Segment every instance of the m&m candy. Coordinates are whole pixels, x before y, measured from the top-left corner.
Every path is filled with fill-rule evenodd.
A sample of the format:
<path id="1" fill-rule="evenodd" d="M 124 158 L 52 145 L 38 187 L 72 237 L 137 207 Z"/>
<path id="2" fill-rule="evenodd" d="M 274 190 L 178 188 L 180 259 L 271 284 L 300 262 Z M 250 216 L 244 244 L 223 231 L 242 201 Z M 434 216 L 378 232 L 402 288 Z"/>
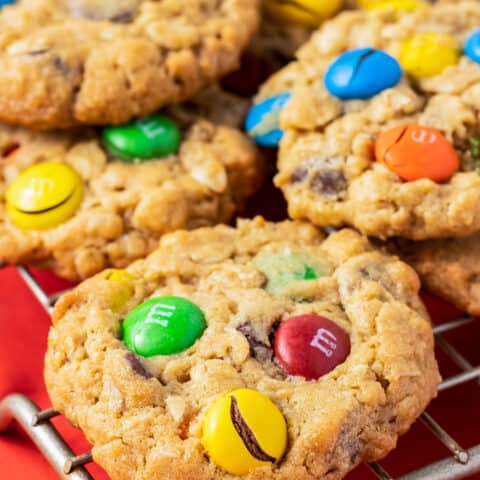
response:
<path id="1" fill-rule="evenodd" d="M 66 164 L 54 162 L 44 162 L 32 166 L 23 171 L 8 188 L 6 194 L 6 202 L 7 210 L 14 224 L 25 230 L 43 230 L 53 228 L 63 223 L 74 215 L 82 200 L 83 194 L 83 182 L 78 173 Z"/>
<path id="2" fill-rule="evenodd" d="M 16 0 L 0 0 L 0 8 L 7 5 L 15 3 Z"/>
<path id="3" fill-rule="evenodd" d="M 288 1 L 282 0 L 264 0 L 264 6 L 268 14 L 279 22 L 314 27 L 319 26 L 322 21 L 331 17 L 339 10 L 342 5 L 342 0 L 292 0 Z"/>
<path id="4" fill-rule="evenodd" d="M 425 4 L 425 2 L 421 0 L 357 0 L 357 3 L 362 7 L 368 10 L 385 10 L 408 11 L 412 11 Z"/>
<path id="5" fill-rule="evenodd" d="M 194 304 L 185 298 L 172 296 L 167 296 L 150 299 L 138 306 L 129 313 L 122 324 L 122 339 L 130 350 L 144 357 L 149 357 L 159 355 L 172 355 L 184 351 L 193 345 L 202 335 L 206 327 L 205 319 L 202 311 Z"/>
<path id="6" fill-rule="evenodd" d="M 266 147 L 276 147 L 283 136 L 283 132 L 280 128 L 279 123 L 280 112 L 290 99 L 291 97 L 290 93 L 284 93 L 269 98 L 253 106 L 246 117 L 245 128 L 249 135 L 253 137 L 257 144 Z"/>
<path id="7" fill-rule="evenodd" d="M 134 279 L 133 275 L 128 272 L 128 271 L 121 269 L 114 269 L 109 272 L 108 277 L 107 275 L 108 280 L 118 283 L 123 284 L 130 284 Z"/>
<path id="8" fill-rule="evenodd" d="M 275 356 L 278 362 L 288 374 L 301 376 L 308 380 L 315 380 L 326 374 L 345 361 L 350 352 L 350 337 L 343 329 L 327 318 L 312 314 L 292 317 L 282 322 L 276 333 L 274 343 Z"/>
<path id="9" fill-rule="evenodd" d="M 469 36 L 465 45 L 464 50 L 469 59 L 476 63 L 480 63 L 480 29 L 478 29 Z"/>
<path id="10" fill-rule="evenodd" d="M 145 160 L 164 157 L 177 152 L 181 141 L 181 135 L 180 131 L 173 121 L 159 114 L 154 114 L 146 118 L 123 125 L 106 127 L 103 131 L 102 135 L 104 144 L 109 153 L 121 159 L 132 162 L 138 162 Z"/>
<path id="11" fill-rule="evenodd" d="M 457 40 L 452 36 L 446 33 L 430 32 L 424 32 L 416 35 L 404 42 L 401 48 L 399 60 L 402 66 L 407 73 L 416 79 L 420 79 L 437 75 L 441 73 L 448 67 L 458 63 L 460 56 L 459 46 Z"/>
<path id="12" fill-rule="evenodd" d="M 287 425 L 284 417 L 278 408 L 269 398 L 257 391 L 243 388 L 235 390 L 218 398 L 207 411 L 203 424 L 202 442 L 210 458 L 218 465 L 229 473 L 236 475 L 244 475 L 254 468 L 277 462 L 282 458 L 287 446 Z"/>
<path id="13" fill-rule="evenodd" d="M 383 51 L 371 48 L 362 48 L 348 51 L 339 56 L 330 66 L 325 75 L 324 82 L 327 89 L 331 94 L 343 100 L 368 99 L 376 95 L 389 88 L 396 86 L 399 82 L 402 76 L 402 70 L 397 60 Z"/>
<path id="14" fill-rule="evenodd" d="M 385 165 L 402 179 L 406 181 L 413 181 L 425 178 L 438 182 L 448 181 L 460 168 L 460 159 L 452 144 L 437 130 L 429 127 L 411 124 L 406 124 L 389 129 L 378 136 L 375 147 L 375 153 L 377 161 Z"/>
<path id="15" fill-rule="evenodd" d="M 107 273 L 107 280 L 111 281 L 118 285 L 118 289 L 112 299 L 111 307 L 113 311 L 120 311 L 134 294 L 134 289 L 133 285 L 134 277 L 130 273 L 125 270 L 119 269 L 115 269 Z"/>
<path id="16" fill-rule="evenodd" d="M 267 279 L 265 287 L 267 291 L 275 295 L 284 293 L 292 283 L 305 280 L 313 280 L 321 277 L 325 275 L 325 269 L 316 259 L 312 258 L 305 254 L 288 252 L 283 253 L 271 254 L 261 254 L 256 257 L 254 261 L 255 266 L 264 274 Z"/>

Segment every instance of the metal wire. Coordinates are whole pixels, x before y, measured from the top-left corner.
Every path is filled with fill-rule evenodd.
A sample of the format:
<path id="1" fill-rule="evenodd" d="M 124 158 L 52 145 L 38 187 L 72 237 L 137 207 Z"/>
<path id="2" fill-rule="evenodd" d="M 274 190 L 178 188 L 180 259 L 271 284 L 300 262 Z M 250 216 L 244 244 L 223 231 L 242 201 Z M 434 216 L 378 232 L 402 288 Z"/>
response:
<path id="1" fill-rule="evenodd" d="M 75 461 L 77 458 L 56 430 L 49 421 L 49 419 L 43 420 L 41 419 L 49 417 L 39 410 L 37 406 L 29 399 L 22 395 L 13 394 L 3 399 L 0 403 L 0 432 L 4 431 L 8 429 L 14 419 L 20 424 L 40 450 L 61 478 L 68 480 L 94 480 L 83 467 L 86 462 L 82 462 Z M 67 470 L 68 466 L 75 467 Z"/>
<path id="2" fill-rule="evenodd" d="M 76 457 L 50 422 L 50 419 L 60 414 L 52 409 L 40 411 L 29 398 L 19 395 L 12 395 L 0 401 L 0 433 L 6 429 L 14 418 L 20 423 L 55 469 L 61 478 L 71 480 L 93 480 L 83 466 L 93 461 L 90 451 Z M 438 422 L 425 412 L 420 419 L 430 432 L 450 450 L 451 456 L 437 462 L 427 465 L 400 477 L 396 477 L 396 480 L 459 480 L 480 471 L 480 444 L 468 450 L 461 447 L 458 443 Z M 437 344 L 463 372 L 444 380 L 439 387 L 439 392 L 475 380 L 480 384 L 480 366 L 474 366 L 452 345 L 444 338 L 443 333 L 467 326 L 475 320 L 470 317 L 464 317 L 433 327 Z M 16 268 L 20 275 L 44 309 L 50 314 L 58 298 L 64 291 L 50 296 L 46 293 L 27 267 L 20 266 Z M 379 463 L 370 463 L 369 468 L 379 480 L 395 480 Z M 0 268 L 5 265 L 0 263 Z"/>

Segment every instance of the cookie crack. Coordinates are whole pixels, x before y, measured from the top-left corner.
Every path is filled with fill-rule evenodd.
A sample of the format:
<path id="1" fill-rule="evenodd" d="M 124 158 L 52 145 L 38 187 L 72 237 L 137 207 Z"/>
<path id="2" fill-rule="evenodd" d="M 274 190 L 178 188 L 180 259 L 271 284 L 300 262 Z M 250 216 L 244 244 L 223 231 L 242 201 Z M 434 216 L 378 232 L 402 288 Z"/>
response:
<path id="1" fill-rule="evenodd" d="M 243 417 L 240 411 L 236 397 L 232 395 L 231 399 L 230 414 L 233 425 L 236 431 L 242 440 L 247 449 L 253 457 L 261 461 L 270 462 L 274 463 L 276 459 L 267 454 L 262 448 L 254 434 Z"/>
<path id="2" fill-rule="evenodd" d="M 73 196 L 77 189 L 74 189 L 68 196 L 56 204 L 50 207 L 40 210 L 26 210 L 19 208 L 15 207 L 15 211 L 16 210 L 21 213 L 33 215 L 43 214 L 56 209 L 68 202 Z"/>
<path id="3" fill-rule="evenodd" d="M 375 53 L 375 49 L 371 48 L 368 50 L 360 56 L 355 66 L 354 70 L 352 74 L 352 78 L 356 76 L 361 65 L 367 58 Z"/>
<path id="4" fill-rule="evenodd" d="M 396 145 L 398 145 L 403 138 L 407 132 L 408 128 L 409 127 L 405 126 L 402 131 L 398 137 L 387 149 L 384 154 L 385 159 L 387 156 Z"/>

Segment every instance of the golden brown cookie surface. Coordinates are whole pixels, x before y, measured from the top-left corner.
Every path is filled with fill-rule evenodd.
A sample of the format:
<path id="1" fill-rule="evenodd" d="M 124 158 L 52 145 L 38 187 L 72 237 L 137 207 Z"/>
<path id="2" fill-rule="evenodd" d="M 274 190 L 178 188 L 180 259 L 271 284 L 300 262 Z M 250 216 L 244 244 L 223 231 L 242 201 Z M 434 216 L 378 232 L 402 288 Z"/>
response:
<path id="1" fill-rule="evenodd" d="M 400 242 L 396 247 L 405 261 L 415 268 L 427 289 L 455 305 L 461 310 L 475 316 L 480 315 L 480 234 L 477 233 L 468 237 L 455 239 L 443 239 L 412 243 L 406 243 Z"/>

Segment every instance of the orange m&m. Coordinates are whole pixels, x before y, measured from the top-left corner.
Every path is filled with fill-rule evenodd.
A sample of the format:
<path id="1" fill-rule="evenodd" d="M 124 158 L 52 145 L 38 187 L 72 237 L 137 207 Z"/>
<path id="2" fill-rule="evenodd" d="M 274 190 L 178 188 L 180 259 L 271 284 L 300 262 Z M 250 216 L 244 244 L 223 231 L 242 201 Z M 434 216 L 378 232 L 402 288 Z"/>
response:
<path id="1" fill-rule="evenodd" d="M 380 134 L 377 139 L 375 147 L 375 153 L 377 161 L 385 165 L 405 181 L 413 181 L 425 178 L 438 182 L 448 181 L 458 170 L 460 166 L 460 160 L 451 142 L 438 130 L 424 126 L 412 124 L 405 124 L 390 129 Z"/>

